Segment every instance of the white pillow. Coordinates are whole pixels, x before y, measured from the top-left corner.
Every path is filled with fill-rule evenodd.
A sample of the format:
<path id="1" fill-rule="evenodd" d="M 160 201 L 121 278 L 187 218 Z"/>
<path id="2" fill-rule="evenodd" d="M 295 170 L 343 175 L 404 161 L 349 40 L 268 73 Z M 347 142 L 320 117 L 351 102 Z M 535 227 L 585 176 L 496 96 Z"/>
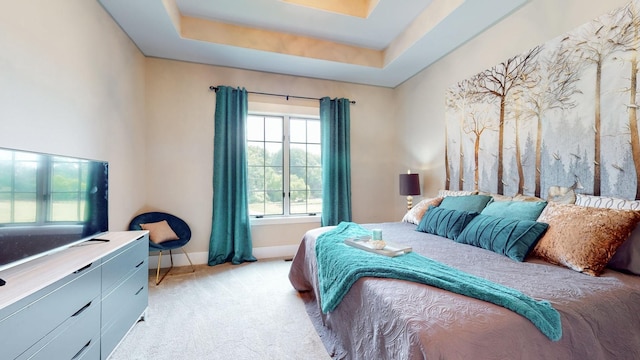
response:
<path id="1" fill-rule="evenodd" d="M 467 191 L 461 190 L 457 191 L 449 190 L 439 190 L 438 193 L 437 197 L 441 197 L 443 198 L 449 196 L 461 196 L 474 195 L 478 194 L 478 190 Z"/>
<path id="2" fill-rule="evenodd" d="M 418 226 L 422 218 L 428 209 L 430 205 L 437 206 L 440 204 L 443 199 L 441 196 L 436 198 L 428 198 L 421 201 L 417 204 L 412 207 L 403 217 L 402 222 L 406 222 L 414 224 Z"/>

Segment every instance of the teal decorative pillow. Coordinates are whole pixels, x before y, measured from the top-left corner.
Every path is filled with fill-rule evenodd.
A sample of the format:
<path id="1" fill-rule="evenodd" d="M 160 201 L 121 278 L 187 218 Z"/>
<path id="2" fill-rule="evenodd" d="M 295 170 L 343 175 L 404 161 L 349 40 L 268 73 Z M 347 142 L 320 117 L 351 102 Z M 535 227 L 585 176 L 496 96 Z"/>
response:
<path id="1" fill-rule="evenodd" d="M 455 240 L 460 243 L 468 244 L 498 253 L 509 257 L 514 260 L 522 262 L 548 228 L 548 224 L 529 220 L 520 220 L 504 218 L 480 214 L 473 219 L 464 229 Z"/>
<path id="2" fill-rule="evenodd" d="M 487 195 L 469 195 L 465 196 L 448 196 L 444 198 L 439 207 L 447 209 L 462 211 L 473 212 L 480 213 L 490 201 L 491 201 L 492 197 Z"/>
<path id="3" fill-rule="evenodd" d="M 441 236 L 454 240 L 461 233 L 465 227 L 477 214 L 479 213 L 446 209 L 439 207 L 430 206 L 421 221 L 416 230 Z"/>
<path id="4" fill-rule="evenodd" d="M 546 206 L 548 202 L 534 202 L 512 201 L 503 201 L 499 202 L 490 202 L 481 212 L 481 214 L 518 220 L 525 220 L 536 221 L 539 216 Z"/>

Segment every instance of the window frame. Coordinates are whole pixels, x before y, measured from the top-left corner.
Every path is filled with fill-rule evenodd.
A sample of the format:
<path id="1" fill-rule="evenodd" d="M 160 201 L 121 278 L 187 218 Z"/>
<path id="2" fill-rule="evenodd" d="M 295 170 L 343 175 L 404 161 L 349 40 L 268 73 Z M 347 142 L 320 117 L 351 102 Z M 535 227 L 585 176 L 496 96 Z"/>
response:
<path id="1" fill-rule="evenodd" d="M 250 215 L 250 220 L 252 224 L 261 225 L 268 225 L 286 223 L 302 223 L 319 222 L 321 217 L 321 211 L 308 213 L 291 213 L 290 179 L 291 175 L 290 160 L 291 137 L 290 134 L 290 123 L 291 119 L 317 120 L 319 122 L 320 118 L 318 113 L 314 114 L 305 113 L 301 114 L 294 113 L 287 111 L 265 111 L 250 109 L 247 116 L 270 117 L 282 117 L 282 133 L 283 137 L 282 142 L 282 165 L 283 171 L 282 175 L 283 207 L 283 214 Z M 253 140 L 246 139 L 247 144 Z M 265 138 L 262 142 L 268 142 Z M 310 144 L 306 141 L 305 144 Z M 300 144 L 300 142 L 295 143 Z"/>

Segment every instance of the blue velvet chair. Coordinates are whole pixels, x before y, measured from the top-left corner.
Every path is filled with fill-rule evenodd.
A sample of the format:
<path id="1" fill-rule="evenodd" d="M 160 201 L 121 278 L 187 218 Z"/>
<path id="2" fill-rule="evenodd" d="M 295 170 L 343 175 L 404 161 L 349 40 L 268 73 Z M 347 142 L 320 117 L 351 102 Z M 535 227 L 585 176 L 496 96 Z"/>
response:
<path id="1" fill-rule="evenodd" d="M 142 230 L 140 224 L 160 222 L 166 220 L 179 239 L 166 241 L 161 243 L 155 243 L 149 240 L 149 252 L 159 252 L 158 260 L 158 264 L 156 272 L 156 286 L 160 283 L 173 268 L 173 263 L 172 250 L 180 248 L 187 258 L 191 266 L 192 272 L 196 272 L 193 264 L 183 247 L 191 240 L 191 230 L 187 223 L 174 215 L 162 212 L 146 212 L 138 215 L 132 219 L 129 225 L 129 230 Z M 169 251 L 171 262 L 171 266 L 160 278 L 161 260 L 163 251 Z"/>

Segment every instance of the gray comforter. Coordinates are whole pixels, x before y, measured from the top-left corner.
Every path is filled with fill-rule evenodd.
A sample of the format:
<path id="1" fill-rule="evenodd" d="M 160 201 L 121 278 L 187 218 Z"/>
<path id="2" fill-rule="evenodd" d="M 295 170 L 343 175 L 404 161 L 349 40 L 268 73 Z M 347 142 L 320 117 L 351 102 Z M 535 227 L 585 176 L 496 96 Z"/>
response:
<path id="1" fill-rule="evenodd" d="M 628 275 L 607 269 L 601 277 L 593 277 L 535 259 L 529 259 L 521 263 L 483 249 L 457 243 L 448 239 L 415 231 L 416 226 L 408 223 L 365 224 L 368 228 L 382 228 L 385 240 L 411 245 L 416 252 L 461 270 L 518 290 L 536 299 L 547 299 L 561 315 L 563 335 L 558 342 L 551 341 L 524 317 L 496 305 L 429 286 L 400 280 L 377 278 L 363 278 L 356 282 L 335 310 L 323 315 L 319 309 L 315 251 L 315 239 L 328 228 L 313 229 L 305 235 L 293 261 L 289 276 L 291 282 L 306 301 L 309 314 L 329 353 L 337 359 L 640 359 L 640 276 Z"/>

